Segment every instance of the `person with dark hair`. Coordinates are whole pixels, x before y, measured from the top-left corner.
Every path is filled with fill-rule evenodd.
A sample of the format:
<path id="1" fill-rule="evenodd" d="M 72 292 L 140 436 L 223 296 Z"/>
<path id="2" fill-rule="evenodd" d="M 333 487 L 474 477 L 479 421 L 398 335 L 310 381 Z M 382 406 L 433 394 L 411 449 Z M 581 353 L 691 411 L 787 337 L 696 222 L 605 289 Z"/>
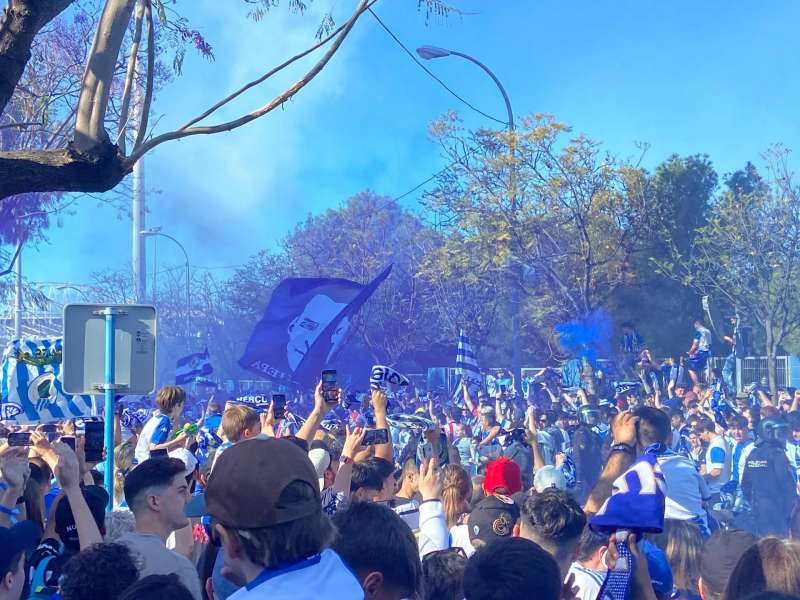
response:
<path id="1" fill-rule="evenodd" d="M 706 542 L 700 557 L 698 582 L 697 586 L 702 600 L 721 600 L 730 576 L 744 552 L 756 542 L 756 538 L 752 533 L 741 530 L 733 529 L 729 530 L 717 530 Z"/>
<path id="2" fill-rule="evenodd" d="M 775 417 L 762 419 L 759 425 L 759 434 L 755 447 L 748 455 L 742 475 L 741 487 L 743 499 L 749 504 L 751 511 L 749 520 L 752 524 L 754 534 L 761 536 L 770 535 L 787 536 L 789 532 L 790 516 L 797 499 L 796 483 L 794 470 L 786 456 L 785 447 L 788 434 L 788 427 L 784 421 Z"/>
<path id="3" fill-rule="evenodd" d="M 386 459 L 376 457 L 372 457 L 358 462 L 353 465 L 350 488 L 353 501 L 389 501 L 394 495 L 394 465 Z"/>
<path id="4" fill-rule="evenodd" d="M 608 535 L 596 533 L 587 527 L 583 532 L 578 543 L 577 554 L 568 572 L 567 577 L 572 576 L 574 584 L 578 589 L 577 600 L 596 600 L 605 577 L 606 565 L 602 562 L 609 543 Z"/>
<path id="5" fill-rule="evenodd" d="M 119 598 L 119 600 L 192 600 L 192 595 L 175 574 L 168 574 L 166 575 L 150 575 L 141 579 L 128 588 Z"/>
<path id="6" fill-rule="evenodd" d="M 63 600 L 118 600 L 124 591 L 137 581 L 139 574 L 134 557 L 125 545 L 113 543 L 100 543 L 78 553 L 65 566 L 60 585 L 60 595 Z"/>
<path id="7" fill-rule="evenodd" d="M 25 520 L 9 528 L 0 526 L 0 600 L 20 600 L 21 595 L 26 581 L 25 566 L 25 556 L 31 549 L 35 547 L 41 533 L 36 523 Z M 5 480 L 6 473 L 2 473 Z"/>
<path id="8" fill-rule="evenodd" d="M 719 501 L 721 489 L 731 478 L 731 451 L 724 437 L 717 432 L 715 421 L 708 417 L 702 417 L 698 423 L 697 429 L 701 439 L 707 445 L 705 461 L 701 468 L 701 472 L 708 486 L 709 497 L 708 502 L 711 507 Z"/>
<path id="9" fill-rule="evenodd" d="M 555 559 L 559 567 L 562 577 L 566 577 L 574 557 L 575 551 L 587 521 L 584 511 L 568 493 L 554 488 L 550 488 L 541 493 L 527 497 L 522 508 L 520 531 L 520 536 L 538 544 Z"/>
<path id="10" fill-rule="evenodd" d="M 126 545 L 141 562 L 141 576 L 175 573 L 197 600 L 202 596 L 200 581 L 195 567 L 186 557 L 166 548 L 166 542 L 171 533 L 185 527 L 189 522 L 184 512 L 189 496 L 185 465 L 180 459 L 165 457 L 150 458 L 135 467 L 125 479 L 124 488 L 125 499 L 136 520 L 136 527 L 134 532 L 124 534 L 118 538 L 119 543 Z"/>
<path id="11" fill-rule="evenodd" d="M 213 524 L 210 533 L 212 543 L 221 544 L 226 568 L 232 577 L 247 585 L 236 593 L 236 600 L 297 600 L 310 597 L 330 597 L 339 600 L 361 599 L 365 595 L 360 583 L 335 551 L 329 547 L 334 537 L 334 529 L 322 510 L 317 474 L 305 451 L 295 444 L 283 439 L 265 439 L 255 438 L 235 444 L 221 456 L 208 480 L 204 494 L 194 497 L 186 512 L 191 516 L 210 515 Z M 372 531 L 376 537 L 384 534 L 379 531 Z"/>
<path id="12" fill-rule="evenodd" d="M 347 510 L 338 512 L 331 520 L 339 533 L 332 547 L 345 563 L 356 575 L 361 583 L 365 599 L 398 600 L 417 596 L 421 587 L 422 575 L 416 540 L 409 526 L 402 518 L 389 508 L 375 503 L 353 503 Z"/>
<path id="13" fill-rule="evenodd" d="M 747 419 L 741 415 L 734 415 L 727 419 L 729 429 L 728 432 L 732 441 L 731 475 L 731 480 L 739 490 L 740 489 L 742 477 L 747 458 L 754 448 L 754 444 L 750 437 L 750 433 L 747 426 Z"/>
<path id="14" fill-rule="evenodd" d="M 558 565 L 551 555 L 534 542 L 523 538 L 512 538 L 494 541 L 479 548 L 467 562 L 463 583 L 466 600 L 518 600 L 524 598 L 535 598 L 539 600 L 557 600 L 561 594 L 561 575 Z"/>
<path id="15" fill-rule="evenodd" d="M 54 517 L 47 525 L 44 538 L 29 560 L 30 583 L 32 592 L 42 594 L 49 592 L 53 594 L 57 592 L 60 578 L 67 562 L 81 550 L 79 535 L 69 498 L 65 496 L 61 498 L 55 508 Z M 83 488 L 82 493 L 91 514 L 101 535 L 105 535 L 105 511 L 109 497 L 107 492 L 101 487 L 92 485 Z"/>
<path id="16" fill-rule="evenodd" d="M 467 558 L 462 548 L 455 547 L 430 553 L 426 555 L 422 562 L 423 588 L 422 600 L 463 600 L 464 594 L 463 581 Z"/>
<path id="17" fill-rule="evenodd" d="M 672 434 L 671 420 L 666 413 L 657 408 L 644 406 L 635 408 L 633 414 L 639 418 L 636 449 L 637 455 L 646 452 L 655 454 L 666 484 L 666 498 L 665 517 L 669 519 L 688 520 L 695 522 L 703 531 L 707 532 L 707 520 L 703 502 L 709 495 L 708 488 L 704 480 L 698 473 L 692 460 L 671 450 L 668 443 Z"/>

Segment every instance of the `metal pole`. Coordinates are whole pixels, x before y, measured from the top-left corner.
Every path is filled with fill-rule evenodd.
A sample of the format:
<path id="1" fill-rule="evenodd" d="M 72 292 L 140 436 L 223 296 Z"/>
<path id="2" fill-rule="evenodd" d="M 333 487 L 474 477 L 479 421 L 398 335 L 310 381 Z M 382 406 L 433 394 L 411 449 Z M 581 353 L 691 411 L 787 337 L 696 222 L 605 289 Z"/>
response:
<path id="1" fill-rule="evenodd" d="M 116 311 L 112 308 L 105 308 L 102 312 L 105 318 L 105 376 L 104 386 L 105 408 L 104 416 L 105 422 L 105 429 L 104 433 L 106 454 L 104 480 L 104 484 L 109 495 L 108 509 L 112 511 L 114 494 L 113 486 L 114 478 L 114 409 L 115 383 L 115 329 L 114 324 Z"/>
<path id="2" fill-rule="evenodd" d="M 14 329 L 14 336 L 18 341 L 22 336 L 22 318 L 23 306 L 22 295 L 23 291 L 22 286 L 22 253 L 21 249 L 17 256 L 16 269 L 15 294 Z"/>
<path id="3" fill-rule="evenodd" d="M 146 249 L 145 240 L 141 233 L 145 228 L 146 208 L 144 156 L 133 165 L 132 220 L 132 259 L 135 301 L 140 304 L 146 297 Z M 134 90 L 136 106 L 141 106 L 141 88 L 136 84 Z"/>
<path id="4" fill-rule="evenodd" d="M 520 329 L 521 295 L 522 265 L 515 261 L 508 265 L 509 276 L 511 280 L 510 301 L 511 323 L 512 369 L 517 385 L 521 386 L 521 336 Z M 488 67 L 473 57 L 456 51 L 449 51 L 450 54 L 461 57 L 477 65 L 490 76 L 501 93 L 507 110 L 508 130 L 512 134 L 515 130 L 515 126 L 513 112 L 509 97 L 502 83 Z M 511 199 L 512 205 L 512 215 L 517 211 L 517 198 L 515 189 L 516 179 L 516 167 L 512 165 L 511 181 L 512 195 Z"/>
<path id="5" fill-rule="evenodd" d="M 187 255 L 187 259 L 185 264 L 186 270 L 186 329 L 187 347 L 189 344 L 188 340 L 190 333 L 190 323 L 191 319 L 190 312 L 191 305 L 190 294 L 190 267 Z"/>

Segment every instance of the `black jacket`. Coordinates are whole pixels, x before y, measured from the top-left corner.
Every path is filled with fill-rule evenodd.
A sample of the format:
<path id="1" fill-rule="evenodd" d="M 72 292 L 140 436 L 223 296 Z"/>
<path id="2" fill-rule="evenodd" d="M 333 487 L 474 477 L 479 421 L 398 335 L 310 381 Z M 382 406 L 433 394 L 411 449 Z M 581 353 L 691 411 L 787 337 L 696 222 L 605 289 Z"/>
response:
<path id="1" fill-rule="evenodd" d="M 797 497 L 795 476 L 785 452 L 784 445 L 762 442 L 755 447 L 748 457 L 743 472 L 741 486 L 744 499 L 748 502 L 751 508 L 751 520 L 757 536 L 776 535 L 788 535 L 790 516 Z"/>

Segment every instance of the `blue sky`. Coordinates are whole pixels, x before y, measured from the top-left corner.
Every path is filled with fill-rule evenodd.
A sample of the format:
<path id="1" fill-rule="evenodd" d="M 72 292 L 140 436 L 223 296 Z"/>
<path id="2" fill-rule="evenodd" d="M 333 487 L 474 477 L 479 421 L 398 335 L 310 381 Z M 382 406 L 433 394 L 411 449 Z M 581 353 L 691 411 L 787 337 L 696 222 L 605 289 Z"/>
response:
<path id="1" fill-rule="evenodd" d="M 427 23 L 415 0 L 380 0 L 375 10 L 410 48 L 430 44 L 459 50 L 479 58 L 494 70 L 508 90 L 516 115 L 544 111 L 605 144 L 608 151 L 624 158 L 637 156 L 636 141 L 652 145 L 644 163 L 652 167 L 670 154 L 708 153 L 720 174 L 738 168 L 778 141 L 800 153 L 800 80 L 796 75 L 800 57 L 800 5 L 792 0 L 678 2 L 559 0 L 451 0 L 470 14 Z M 452 98 L 412 62 L 369 15 L 365 15 L 326 70 L 284 108 L 231 133 L 167 143 L 147 157 L 148 226 L 159 226 L 186 244 L 192 263 L 225 275 L 233 271 L 216 268 L 240 264 L 262 248 L 274 246 L 302 217 L 336 205 L 364 188 L 396 197 L 446 165 L 426 131 L 431 120 L 454 107 L 473 125 L 488 123 Z M 355 0 L 313 0 L 309 13 L 302 17 L 278 8 L 258 24 L 245 19 L 245 3 L 227 0 L 224 12 L 219 2 L 179 2 L 186 15 L 214 47 L 214 63 L 188 53 L 183 74 L 158 94 L 154 107 L 158 133 L 178 126 L 234 89 L 311 44 L 322 13 L 330 8 L 341 21 Z M 25 274 L 32 280 L 87 282 L 91 272 L 130 265 L 130 223 L 88 198 L 50 234 L 50 242 L 26 253 Z M 475 66 L 453 57 L 427 63 L 434 72 L 483 110 L 500 118 L 505 114 L 502 100 L 492 82 Z M 302 72 L 298 69 L 247 93 L 218 116 L 227 119 L 261 106 Z M 181 260 L 177 249 L 159 241 L 159 261 L 175 264 Z M 403 200 L 414 209 L 419 192 Z"/>

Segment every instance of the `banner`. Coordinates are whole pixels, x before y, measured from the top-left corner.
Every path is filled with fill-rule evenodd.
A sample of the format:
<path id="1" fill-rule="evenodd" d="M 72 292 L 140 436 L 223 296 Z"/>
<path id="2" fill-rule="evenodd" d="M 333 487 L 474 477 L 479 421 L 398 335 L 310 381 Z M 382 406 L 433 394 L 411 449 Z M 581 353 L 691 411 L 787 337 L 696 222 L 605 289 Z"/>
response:
<path id="1" fill-rule="evenodd" d="M 182 385 L 190 383 L 194 381 L 207 381 L 204 378 L 213 373 L 213 368 L 209 360 L 209 355 L 207 347 L 204 352 L 192 354 L 179 359 L 176 364 L 176 385 Z"/>
<path id="2" fill-rule="evenodd" d="M 315 278 L 294 278 L 283 280 L 273 292 L 263 318 L 256 326 L 239 363 L 241 367 L 272 379 L 295 382 L 305 386 L 313 386 L 325 366 L 330 363 L 346 338 L 350 322 L 361 307 L 391 272 L 391 265 L 366 286 L 343 279 Z"/>
<path id="3" fill-rule="evenodd" d="M 87 395 L 69 395 L 64 393 L 61 378 L 62 350 L 62 338 L 55 339 L 24 340 L 15 340 L 6 347 L 0 367 L 0 419 L 25 424 L 54 421 L 79 417 L 88 417 L 92 415 L 92 398 Z"/>

